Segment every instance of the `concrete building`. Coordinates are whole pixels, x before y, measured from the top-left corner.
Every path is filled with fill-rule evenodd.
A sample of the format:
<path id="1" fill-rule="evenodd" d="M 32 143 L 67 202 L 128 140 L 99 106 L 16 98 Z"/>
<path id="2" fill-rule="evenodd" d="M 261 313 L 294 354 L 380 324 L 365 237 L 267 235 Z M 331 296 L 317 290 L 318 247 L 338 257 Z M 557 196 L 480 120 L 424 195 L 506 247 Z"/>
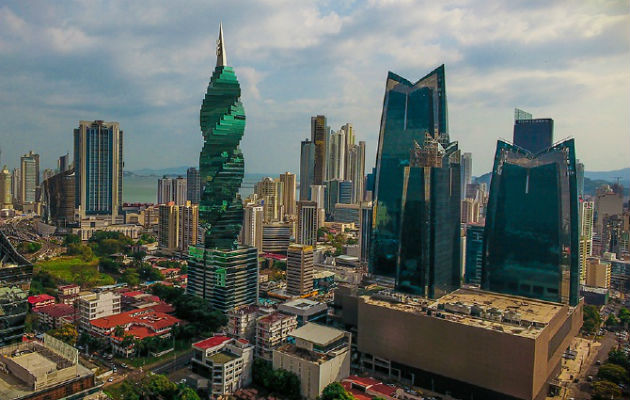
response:
<path id="1" fill-rule="evenodd" d="M 461 185 L 460 192 L 461 190 L 462 201 L 466 196 L 466 191 L 467 185 L 472 183 L 472 154 L 469 152 L 464 152 L 461 157 L 461 176 L 460 174 L 461 181 Z"/>
<path id="2" fill-rule="evenodd" d="M 313 172 L 313 185 L 323 185 L 328 175 L 327 172 L 328 149 L 329 145 L 330 129 L 327 125 L 326 117 L 322 115 L 311 117 L 311 141 L 314 145 Z"/>
<path id="3" fill-rule="evenodd" d="M 79 211 L 79 215 L 82 220 L 92 215 L 101 219 L 110 220 L 112 224 L 120 223 L 119 215 L 122 204 L 123 185 L 122 181 L 123 171 L 123 131 L 119 129 L 119 122 L 107 122 L 99 121 L 80 121 L 78 128 L 74 130 L 74 163 L 76 180 L 75 189 L 75 206 Z"/>
<path id="4" fill-rule="evenodd" d="M 259 312 L 259 307 L 256 305 L 244 305 L 228 311 L 226 315 L 228 320 L 227 327 L 227 333 L 236 337 L 245 339 L 253 343 L 256 337 L 256 324 L 260 314 L 265 312 Z"/>
<path id="5" fill-rule="evenodd" d="M 344 129 L 333 133 L 329 136 L 329 142 L 327 158 L 327 180 L 344 180 L 346 173 L 345 169 L 346 165 L 346 137 Z"/>
<path id="6" fill-rule="evenodd" d="M 185 205 L 187 201 L 187 179 L 180 176 L 173 180 L 173 201 L 178 205 Z"/>
<path id="7" fill-rule="evenodd" d="M 426 388 L 441 393 L 449 392 L 454 398 L 511 399 L 545 399 L 549 384 L 561 370 L 563 354 L 582 325 L 582 301 L 575 308 L 565 304 L 465 288 L 461 288 L 436 300 L 409 296 L 390 291 L 361 289 L 353 295 L 345 294 L 338 299 L 335 292 L 335 318 L 343 328 L 357 331 L 357 367 L 365 373 L 390 378 L 409 385 Z"/>
<path id="8" fill-rule="evenodd" d="M 580 280 L 582 283 L 586 278 L 586 266 L 587 258 L 593 255 L 593 229 L 594 207 L 594 202 L 580 199 L 579 210 L 579 236 L 580 240 L 579 245 L 579 258 Z"/>
<path id="9" fill-rule="evenodd" d="M 34 315 L 35 315 L 40 326 L 45 326 L 51 329 L 56 329 L 61 327 L 66 324 L 74 324 L 76 317 L 76 310 L 72 305 L 62 304 L 52 304 L 32 310 Z"/>
<path id="10" fill-rule="evenodd" d="M 163 178 L 158 179 L 157 200 L 157 204 L 166 204 L 174 201 L 173 186 L 173 179 L 166 176 L 161 177 Z"/>
<path id="11" fill-rule="evenodd" d="M 88 292 L 80 293 L 80 295 L 76 302 L 78 311 L 78 315 L 79 329 L 86 330 L 90 330 L 90 321 L 99 318 L 110 316 L 121 312 L 121 297 L 119 294 L 112 292 L 102 292 L 98 293 Z"/>
<path id="12" fill-rule="evenodd" d="M 243 211 L 244 215 L 241 236 L 241 244 L 257 248 L 260 254 L 263 250 L 263 223 L 264 215 L 263 206 L 257 205 L 255 203 L 251 203 L 244 206 Z"/>
<path id="13" fill-rule="evenodd" d="M 307 200 L 311 199 L 311 185 L 313 185 L 314 177 L 314 166 L 315 148 L 315 144 L 308 139 L 301 142 L 300 172 L 300 200 Z"/>
<path id="14" fill-rule="evenodd" d="M 282 345 L 273 351 L 273 369 L 281 368 L 294 373 L 300 377 L 301 387 L 301 395 L 305 398 L 311 400 L 317 399 L 328 384 L 342 380 L 350 375 L 350 349 L 351 337 L 350 333 L 318 324 L 309 323 L 293 331 L 290 335 L 295 342 Z"/>
<path id="15" fill-rule="evenodd" d="M 309 322 L 317 322 L 323 324 L 327 322 L 328 307 L 326 303 L 324 303 L 308 299 L 301 298 L 299 299 L 291 300 L 279 305 L 277 310 L 288 315 L 293 315 L 297 317 L 298 326 L 302 326 Z"/>
<path id="16" fill-rule="evenodd" d="M 268 253 L 275 253 L 286 254 L 290 242 L 291 234 L 291 223 L 283 223 L 278 222 L 274 223 L 263 223 L 263 236 L 262 240 L 263 252 Z"/>
<path id="17" fill-rule="evenodd" d="M 69 305 L 74 305 L 79 296 L 80 290 L 80 286 L 75 284 L 69 284 L 67 285 L 62 285 L 57 287 L 57 296 L 59 303 Z"/>
<path id="18" fill-rule="evenodd" d="M 586 286 L 601 288 L 610 288 L 611 280 L 611 262 L 603 261 L 597 257 L 591 257 L 587 259 L 586 267 L 585 282 Z"/>
<path id="19" fill-rule="evenodd" d="M 40 176 L 39 155 L 31 151 L 20 158 L 20 171 L 21 175 L 20 180 L 21 184 L 20 188 L 21 190 L 18 197 L 20 204 L 29 204 L 37 201 L 36 194 L 36 190 L 39 186 L 40 182 Z"/>
<path id="20" fill-rule="evenodd" d="M 100 387 L 95 387 L 95 377 L 92 371 L 79 363 L 77 349 L 44 333 L 43 342 L 24 342 L 0 348 L 0 364 L 5 372 L 0 374 L 0 398 L 9 400 L 36 400 L 81 399 L 100 390 Z"/>
<path id="21" fill-rule="evenodd" d="M 13 209 L 12 192 L 11 177 L 11 173 L 5 165 L 0 172 L 0 209 Z"/>
<path id="22" fill-rule="evenodd" d="M 280 175 L 280 181 L 283 187 L 282 203 L 284 207 L 284 214 L 288 216 L 296 216 L 296 175 L 289 172 L 284 172 L 286 173 Z"/>
<path id="23" fill-rule="evenodd" d="M 194 204 L 199 204 L 200 198 L 200 192 L 201 188 L 200 183 L 200 178 L 199 171 L 194 167 L 190 167 L 187 171 L 186 186 L 187 184 L 187 200 Z"/>
<path id="24" fill-rule="evenodd" d="M 468 198 L 462 199 L 461 222 L 466 224 L 475 223 L 479 223 L 480 219 L 480 206 L 478 201 L 474 199 Z"/>
<path id="25" fill-rule="evenodd" d="M 316 201 L 318 209 L 325 209 L 326 204 L 325 202 L 326 196 L 325 198 L 326 191 L 324 185 L 311 185 L 310 190 L 310 198 L 304 200 Z"/>
<path id="26" fill-rule="evenodd" d="M 360 141 L 358 145 L 353 145 L 349 147 L 347 158 L 348 156 L 348 163 L 346 167 L 346 176 L 345 180 L 349 180 L 353 182 L 353 189 L 352 202 L 357 203 L 364 201 L 365 185 L 365 148 L 366 146 L 364 141 Z"/>
<path id="27" fill-rule="evenodd" d="M 187 252 L 189 245 L 196 245 L 198 240 L 199 214 L 199 210 L 198 206 L 187 201 L 184 205 L 178 205 L 173 202 L 166 204 L 160 204 L 159 209 L 158 242 L 161 248 L 171 251 Z"/>
<path id="28" fill-rule="evenodd" d="M 193 357 L 191 361 L 192 371 L 208 380 L 208 391 L 210 396 L 214 398 L 231 393 L 245 386 L 251 385 L 254 347 L 246 340 L 229 338 L 225 336 L 216 335 L 212 337 L 193 344 Z"/>
<path id="29" fill-rule="evenodd" d="M 255 353 L 256 357 L 262 358 L 268 361 L 272 361 L 273 357 L 273 350 L 285 343 L 291 332 L 297 328 L 297 320 L 296 316 L 283 314 L 284 313 L 275 312 L 259 319 L 256 323 L 256 340 Z"/>
<path id="30" fill-rule="evenodd" d="M 304 296 L 313 292 L 313 246 L 309 245 L 293 244 L 288 247 L 287 256 L 287 294 L 295 296 Z"/>
<path id="31" fill-rule="evenodd" d="M 302 200 L 298 202 L 297 209 L 297 214 L 298 218 L 297 225 L 296 243 L 315 246 L 317 242 L 317 233 L 319 226 L 319 218 L 318 214 L 320 210 L 316 202 L 313 201 Z"/>

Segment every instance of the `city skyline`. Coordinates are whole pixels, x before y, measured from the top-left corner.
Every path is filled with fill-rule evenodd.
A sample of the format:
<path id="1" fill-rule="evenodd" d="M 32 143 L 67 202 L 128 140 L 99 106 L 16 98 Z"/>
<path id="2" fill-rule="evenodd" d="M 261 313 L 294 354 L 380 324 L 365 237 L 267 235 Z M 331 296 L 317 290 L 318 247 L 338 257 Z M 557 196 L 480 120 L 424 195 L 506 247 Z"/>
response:
<path id="1" fill-rule="evenodd" d="M 627 74 L 628 36 L 628 13 L 621 5 L 581 5 L 567 10 L 561 5 L 503 7 L 485 3 L 459 7 L 452 5 L 358 4 L 351 2 L 331 6 L 305 2 L 296 7 L 251 5 L 244 10 L 222 7 L 218 16 L 214 4 L 182 10 L 152 7 L 150 14 L 140 5 L 119 10 L 45 5 L 32 9 L 11 1 L 0 9 L 0 52 L 6 60 L 0 80 L 2 163 L 14 168 L 20 155 L 32 149 L 42 155 L 42 168 L 52 168 L 60 155 L 72 150 L 71 133 L 79 119 L 117 120 L 126 129 L 126 170 L 164 166 L 194 165 L 201 139 L 193 122 L 207 67 L 213 60 L 215 38 L 205 30 L 196 29 L 198 18 L 224 20 L 229 46 L 240 49 L 231 62 L 244 84 L 243 104 L 249 109 L 248 132 L 242 146 L 247 161 L 246 173 L 298 171 L 300 142 L 310 135 L 309 117 L 323 113 L 335 129 L 349 121 L 366 144 L 366 171 L 374 166 L 383 78 L 390 70 L 414 80 L 444 61 L 449 77 L 450 127 L 462 150 L 473 154 L 474 176 L 490 171 L 496 137 L 510 137 L 513 107 L 523 108 L 542 118 L 553 117 L 558 139 L 573 136 L 591 150 L 577 154 L 589 170 L 609 170 L 627 167 L 629 78 Z M 93 15 L 117 21 L 118 33 L 90 22 Z M 504 24 L 489 23 L 490 14 L 503 16 Z M 385 48 L 375 45 L 381 41 L 393 44 Z M 588 112 L 593 118 L 573 118 Z M 96 53 L 112 55 L 106 61 Z M 305 20 L 309 29 L 299 30 Z M 255 17 L 259 24 L 247 23 Z"/>

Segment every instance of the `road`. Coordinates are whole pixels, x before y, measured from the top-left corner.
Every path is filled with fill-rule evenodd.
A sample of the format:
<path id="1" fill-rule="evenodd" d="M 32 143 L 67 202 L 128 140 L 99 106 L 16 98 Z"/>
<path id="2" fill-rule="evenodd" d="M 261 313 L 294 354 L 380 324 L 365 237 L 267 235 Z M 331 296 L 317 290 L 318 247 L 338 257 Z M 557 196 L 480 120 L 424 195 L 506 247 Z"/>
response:
<path id="1" fill-rule="evenodd" d="M 159 365 L 150 367 L 150 370 L 155 373 L 162 374 L 171 371 L 183 368 L 190 362 L 193 356 L 192 350 L 188 351 L 188 352 L 178 355 L 175 360 L 168 358 L 169 361 Z"/>

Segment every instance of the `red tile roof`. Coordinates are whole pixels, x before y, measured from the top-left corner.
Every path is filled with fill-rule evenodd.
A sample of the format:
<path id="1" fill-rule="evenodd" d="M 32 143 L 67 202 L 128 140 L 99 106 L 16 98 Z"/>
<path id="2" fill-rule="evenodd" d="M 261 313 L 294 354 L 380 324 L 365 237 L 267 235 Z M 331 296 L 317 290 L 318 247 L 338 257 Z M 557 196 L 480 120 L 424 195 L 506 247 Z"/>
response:
<path id="1" fill-rule="evenodd" d="M 39 295 L 30 296 L 28 297 L 28 301 L 31 305 L 32 304 L 40 303 L 46 301 L 50 301 L 50 300 L 54 301 L 55 299 L 54 297 L 47 294 L 41 294 Z"/>
<path id="2" fill-rule="evenodd" d="M 141 310 L 134 310 L 106 317 L 99 318 L 89 321 L 94 327 L 105 329 L 111 329 L 117 326 L 136 325 L 148 327 L 153 330 L 161 330 L 172 326 L 180 322 L 180 320 L 170 315 L 150 309 L 145 309 Z"/>
<path id="3" fill-rule="evenodd" d="M 135 297 L 142 294 L 145 294 L 145 292 L 141 291 L 130 291 L 128 292 L 122 293 L 121 296 L 128 297 Z"/>
<path id="4" fill-rule="evenodd" d="M 232 339 L 226 336 L 216 335 L 210 338 L 194 343 L 193 346 L 204 350 L 220 345 L 227 341 L 231 340 Z"/>
<path id="5" fill-rule="evenodd" d="M 367 395 L 359 390 L 355 389 L 353 389 L 350 382 L 343 381 L 342 385 L 346 391 L 352 395 L 356 400 L 371 400 L 372 398 L 371 396 Z"/>
<path id="6" fill-rule="evenodd" d="M 33 312 L 45 314 L 51 316 L 52 318 L 56 318 L 73 315 L 75 314 L 75 310 L 73 306 L 65 304 L 52 304 L 38 308 Z"/>
<path id="7" fill-rule="evenodd" d="M 344 382 L 350 382 L 367 388 L 373 385 L 381 384 L 381 381 L 371 378 L 367 377 L 351 376 L 350 376 L 346 378 L 345 377 Z"/>
<path id="8" fill-rule="evenodd" d="M 370 391 L 374 391 L 385 395 L 391 397 L 396 393 L 396 388 L 382 383 L 381 383 L 374 385 L 369 388 Z"/>

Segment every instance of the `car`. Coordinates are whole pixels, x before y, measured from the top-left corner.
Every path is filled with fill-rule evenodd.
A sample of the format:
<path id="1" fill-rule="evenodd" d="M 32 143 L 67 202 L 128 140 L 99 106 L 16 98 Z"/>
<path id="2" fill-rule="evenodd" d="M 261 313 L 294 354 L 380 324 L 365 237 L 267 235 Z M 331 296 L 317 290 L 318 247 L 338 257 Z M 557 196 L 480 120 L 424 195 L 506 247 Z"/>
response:
<path id="1" fill-rule="evenodd" d="M 113 377 L 112 379 L 111 377 L 106 380 L 109 382 L 113 382 Z"/>

